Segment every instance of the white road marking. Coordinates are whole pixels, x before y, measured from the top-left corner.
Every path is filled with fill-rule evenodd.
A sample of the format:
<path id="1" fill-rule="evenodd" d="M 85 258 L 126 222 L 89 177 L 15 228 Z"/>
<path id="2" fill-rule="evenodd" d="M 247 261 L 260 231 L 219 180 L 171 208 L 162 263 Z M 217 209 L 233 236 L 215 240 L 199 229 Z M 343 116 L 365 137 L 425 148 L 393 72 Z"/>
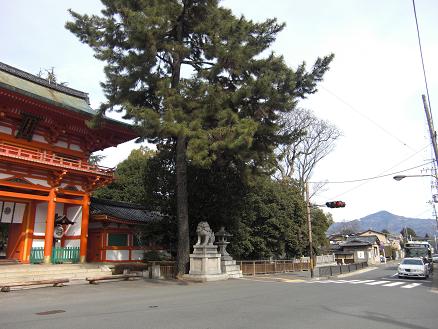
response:
<path id="1" fill-rule="evenodd" d="M 321 280 L 317 281 L 308 281 L 305 283 L 334 283 L 343 284 L 341 283 L 348 284 L 364 284 L 371 285 L 375 286 L 380 285 L 387 287 L 389 287 L 407 288 L 407 289 L 416 287 L 422 285 L 422 283 L 411 283 L 404 281 L 391 281 L 383 280 L 379 281 L 373 280 Z"/>
<path id="2" fill-rule="evenodd" d="M 407 288 L 407 289 L 416 287 L 423 284 L 419 283 L 411 283 L 413 284 L 409 284 L 401 287 L 402 288 Z"/>
<path id="3" fill-rule="evenodd" d="M 391 287 L 401 285 L 406 283 L 404 282 L 397 281 L 399 282 L 394 282 L 387 284 L 382 285 L 386 287 Z"/>
<path id="4" fill-rule="evenodd" d="M 377 281 L 375 282 L 366 283 L 364 284 L 371 285 L 378 285 L 388 283 L 391 281 Z"/>
<path id="5" fill-rule="evenodd" d="M 376 280 L 357 280 L 357 282 L 351 282 L 351 284 L 359 284 L 371 282 L 373 282 Z"/>

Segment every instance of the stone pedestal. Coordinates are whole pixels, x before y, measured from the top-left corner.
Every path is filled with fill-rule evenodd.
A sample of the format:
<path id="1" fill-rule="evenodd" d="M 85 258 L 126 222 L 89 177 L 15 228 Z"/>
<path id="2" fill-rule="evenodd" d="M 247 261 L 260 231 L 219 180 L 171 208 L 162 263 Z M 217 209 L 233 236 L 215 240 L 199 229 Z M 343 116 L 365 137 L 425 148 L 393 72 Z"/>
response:
<path id="1" fill-rule="evenodd" d="M 228 277 L 222 273 L 221 266 L 221 255 L 217 251 L 216 245 L 211 247 L 203 248 L 203 250 L 200 248 L 197 250 L 196 246 L 193 254 L 190 254 L 190 269 L 189 274 L 185 276 L 188 279 L 195 281 L 209 281 L 226 280 Z"/>
<path id="2" fill-rule="evenodd" d="M 237 265 L 235 260 L 222 260 L 221 263 L 221 267 L 222 273 L 224 273 L 228 275 L 228 278 L 239 278 L 243 277 L 243 275 L 239 265 Z"/>
<path id="3" fill-rule="evenodd" d="M 201 281 L 199 282 L 212 281 L 225 280 L 229 277 L 221 271 L 221 254 L 218 253 L 217 246 L 213 245 L 214 240 L 215 238 L 213 233 L 206 222 L 201 222 L 198 226 L 197 232 L 198 234 L 198 242 L 193 246 L 194 250 L 193 254 L 190 254 L 190 270 L 188 275 L 184 275 L 184 278 L 193 281 Z"/>

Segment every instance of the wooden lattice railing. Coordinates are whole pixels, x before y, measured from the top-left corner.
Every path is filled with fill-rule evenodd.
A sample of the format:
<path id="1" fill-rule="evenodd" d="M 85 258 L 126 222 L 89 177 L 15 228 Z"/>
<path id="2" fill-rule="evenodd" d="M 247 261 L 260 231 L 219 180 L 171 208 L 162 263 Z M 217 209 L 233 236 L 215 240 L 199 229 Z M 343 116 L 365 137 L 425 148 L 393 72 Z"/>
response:
<path id="1" fill-rule="evenodd" d="M 0 156 L 17 159 L 25 160 L 27 161 L 45 164 L 50 166 L 59 167 L 65 169 L 70 169 L 112 177 L 114 169 L 91 164 L 86 161 L 70 159 L 58 156 L 54 154 L 50 154 L 43 152 L 36 151 L 0 143 Z"/>

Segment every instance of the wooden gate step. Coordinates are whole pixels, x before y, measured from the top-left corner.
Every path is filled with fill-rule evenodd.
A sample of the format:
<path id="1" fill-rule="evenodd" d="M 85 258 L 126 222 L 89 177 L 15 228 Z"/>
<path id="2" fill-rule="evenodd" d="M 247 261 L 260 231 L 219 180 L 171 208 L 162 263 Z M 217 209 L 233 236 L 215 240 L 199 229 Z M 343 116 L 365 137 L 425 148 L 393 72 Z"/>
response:
<path id="1" fill-rule="evenodd" d="M 21 262 L 15 259 L 0 259 L 0 266 L 3 265 L 10 265 L 21 264 Z"/>

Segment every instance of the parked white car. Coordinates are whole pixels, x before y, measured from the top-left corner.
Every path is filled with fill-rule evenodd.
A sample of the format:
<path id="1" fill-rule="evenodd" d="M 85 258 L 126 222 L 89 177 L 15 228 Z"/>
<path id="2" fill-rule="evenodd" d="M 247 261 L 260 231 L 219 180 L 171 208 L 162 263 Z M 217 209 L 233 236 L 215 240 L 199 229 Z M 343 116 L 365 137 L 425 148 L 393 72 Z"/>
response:
<path id="1" fill-rule="evenodd" d="M 429 276 L 429 265 L 424 262 L 423 259 L 419 258 L 404 258 L 401 262 L 398 267 L 398 276 L 399 278 L 404 277 L 411 277 L 428 278 Z"/>

